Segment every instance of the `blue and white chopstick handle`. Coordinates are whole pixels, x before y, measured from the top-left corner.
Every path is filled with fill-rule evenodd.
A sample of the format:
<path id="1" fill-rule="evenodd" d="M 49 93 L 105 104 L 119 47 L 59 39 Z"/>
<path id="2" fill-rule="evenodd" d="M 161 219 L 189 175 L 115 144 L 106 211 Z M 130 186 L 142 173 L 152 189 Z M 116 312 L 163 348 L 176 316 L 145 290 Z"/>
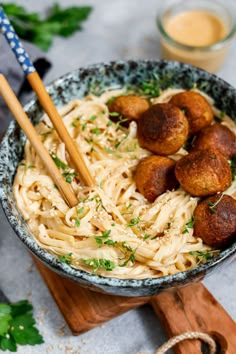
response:
<path id="1" fill-rule="evenodd" d="M 28 55 L 25 51 L 19 38 L 11 24 L 2 7 L 0 7 L 0 30 L 4 35 L 10 46 L 16 57 L 18 62 L 21 66 L 26 76 L 31 73 L 36 71 Z"/>

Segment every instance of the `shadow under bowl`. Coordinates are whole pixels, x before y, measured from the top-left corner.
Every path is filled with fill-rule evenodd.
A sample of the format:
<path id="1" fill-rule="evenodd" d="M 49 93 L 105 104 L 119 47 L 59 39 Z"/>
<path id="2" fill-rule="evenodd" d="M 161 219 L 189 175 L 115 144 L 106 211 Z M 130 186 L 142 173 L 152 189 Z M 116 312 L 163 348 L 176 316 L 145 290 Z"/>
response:
<path id="1" fill-rule="evenodd" d="M 163 277 L 138 280 L 134 279 L 120 279 L 109 277 L 105 277 L 72 268 L 68 265 L 60 262 L 57 258 L 40 247 L 33 238 L 29 228 L 17 208 L 13 193 L 12 186 L 17 167 L 22 158 L 26 138 L 16 122 L 12 121 L 2 141 L 0 148 L 0 197 L 3 209 L 11 226 L 24 245 L 41 261 L 49 268 L 63 276 L 71 279 L 83 286 L 96 291 L 125 296 L 151 296 L 166 290 L 183 286 L 203 279 L 207 275 L 228 260 L 232 260 L 232 256 L 236 254 L 236 242 L 226 249 L 222 250 L 217 256 L 206 263 L 187 271 Z M 131 85 L 139 86 L 142 82 L 154 79 L 158 81 L 163 89 L 169 86 L 178 87 L 189 89 L 195 85 L 214 99 L 218 108 L 226 113 L 236 121 L 236 90 L 226 82 L 214 75 L 189 65 L 176 62 L 149 60 L 130 60 L 128 61 L 115 61 L 106 64 L 102 63 L 78 69 L 63 76 L 49 85 L 47 89 L 55 104 L 59 107 L 76 98 L 80 98 L 91 92 L 98 94 L 109 88 L 119 88 Z M 44 112 L 34 97 L 24 108 L 26 112 L 34 124 L 38 123 Z"/>

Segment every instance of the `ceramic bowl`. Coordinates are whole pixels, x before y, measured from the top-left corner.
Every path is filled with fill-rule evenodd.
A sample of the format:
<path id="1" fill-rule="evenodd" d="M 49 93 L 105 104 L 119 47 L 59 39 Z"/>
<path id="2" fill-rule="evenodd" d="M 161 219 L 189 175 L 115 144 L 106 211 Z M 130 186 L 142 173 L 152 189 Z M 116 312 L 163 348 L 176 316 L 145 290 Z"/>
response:
<path id="1" fill-rule="evenodd" d="M 11 226 L 24 245 L 41 261 L 48 267 L 56 272 L 77 282 L 93 290 L 117 295 L 132 296 L 148 296 L 157 294 L 168 289 L 179 287 L 201 280 L 206 275 L 222 265 L 236 253 L 236 242 L 226 249 L 213 259 L 188 271 L 178 273 L 174 275 L 151 279 L 136 280 L 132 279 L 125 280 L 109 277 L 103 277 L 72 268 L 66 264 L 58 261 L 55 257 L 44 250 L 35 242 L 27 225 L 17 208 L 13 194 L 12 185 L 17 166 L 23 155 L 23 149 L 26 139 L 18 125 L 12 121 L 2 141 L 0 151 L 0 197 L 4 211 Z M 170 84 L 175 87 L 189 89 L 196 83 L 199 88 L 214 98 L 218 108 L 236 120 L 236 90 L 221 79 L 200 69 L 176 62 L 144 60 L 136 61 L 117 61 L 106 64 L 97 64 L 71 72 L 58 79 L 47 87 L 49 93 L 57 106 L 61 106 L 75 98 L 82 97 L 92 91 L 98 94 L 109 87 L 123 87 L 129 85 L 138 85 L 143 81 L 158 78 L 163 89 Z M 36 99 L 32 99 L 24 108 L 34 125 L 38 122 L 43 113 L 42 109 Z"/>

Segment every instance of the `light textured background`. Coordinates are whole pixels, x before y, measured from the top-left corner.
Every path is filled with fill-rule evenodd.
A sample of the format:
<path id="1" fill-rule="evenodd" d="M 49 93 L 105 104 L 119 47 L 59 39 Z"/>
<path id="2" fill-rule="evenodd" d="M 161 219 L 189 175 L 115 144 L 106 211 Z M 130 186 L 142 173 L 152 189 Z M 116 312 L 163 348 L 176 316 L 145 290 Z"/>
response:
<path id="1" fill-rule="evenodd" d="M 0 286 L 12 302 L 26 298 L 33 302 L 38 326 L 45 340 L 45 344 L 33 347 L 22 347 L 18 350 L 18 354 L 38 354 L 43 353 L 61 354 L 65 353 L 88 354 L 134 354 L 138 352 L 151 353 L 166 340 L 166 338 L 158 320 L 149 306 L 145 306 L 127 313 L 93 330 L 78 337 L 72 336 L 50 294 L 34 265 L 27 251 L 14 234 L 1 211 L 0 216 Z M 80 66 L 92 63 L 123 58 L 159 58 L 159 45 L 155 19 L 160 1 L 154 0 L 83 0 L 85 1 L 60 0 L 59 2 L 62 6 L 90 4 L 94 7 L 93 13 L 84 26 L 84 30 L 67 39 L 56 38 L 53 45 L 47 55 L 54 65 L 46 78 L 46 83 L 63 74 Z M 236 320 L 236 306 L 235 302 L 236 286 L 235 276 L 236 270 L 236 262 L 234 261 L 203 282 L 231 315 Z M 236 87 L 236 41 L 234 40 L 230 53 L 223 67 L 218 74 Z M 24 5 L 30 10 L 44 13 L 52 2 L 48 0 L 23 0 L 14 2 Z"/>

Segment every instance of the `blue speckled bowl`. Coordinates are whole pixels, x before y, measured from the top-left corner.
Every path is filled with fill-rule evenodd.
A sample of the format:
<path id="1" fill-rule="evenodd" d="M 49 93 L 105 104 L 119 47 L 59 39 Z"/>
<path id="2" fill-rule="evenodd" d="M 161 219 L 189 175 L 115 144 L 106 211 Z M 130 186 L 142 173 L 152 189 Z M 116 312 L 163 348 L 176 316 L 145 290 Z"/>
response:
<path id="1" fill-rule="evenodd" d="M 38 246 L 31 236 L 29 229 L 18 210 L 13 196 L 12 185 L 17 166 L 22 158 L 25 136 L 14 121 L 10 125 L 1 143 L 0 156 L 0 196 L 3 208 L 10 224 L 18 236 L 28 249 L 47 266 L 58 273 L 94 290 L 117 295 L 132 296 L 150 296 L 171 288 L 179 287 L 202 279 L 206 275 L 231 258 L 236 252 L 236 242 L 221 252 L 218 256 L 207 263 L 188 271 L 169 276 L 153 279 L 133 280 L 124 280 L 113 278 L 107 278 L 74 269 L 67 265 L 58 261 L 55 257 Z M 152 79 L 154 75 L 160 78 L 160 82 L 164 87 L 171 82 L 173 86 L 181 87 L 185 89 L 191 88 L 195 82 L 200 88 L 215 99 L 218 108 L 226 113 L 236 120 L 236 90 L 221 79 L 200 69 L 194 68 L 188 65 L 175 62 L 141 60 L 139 61 L 119 61 L 106 64 L 99 64 L 79 69 L 60 78 L 47 87 L 53 100 L 57 106 L 61 106 L 74 98 L 81 97 L 92 91 L 98 93 L 109 87 L 122 87 L 126 85 L 139 85 L 142 81 Z M 39 104 L 34 98 L 24 108 L 34 124 L 38 122 L 43 113 Z"/>

